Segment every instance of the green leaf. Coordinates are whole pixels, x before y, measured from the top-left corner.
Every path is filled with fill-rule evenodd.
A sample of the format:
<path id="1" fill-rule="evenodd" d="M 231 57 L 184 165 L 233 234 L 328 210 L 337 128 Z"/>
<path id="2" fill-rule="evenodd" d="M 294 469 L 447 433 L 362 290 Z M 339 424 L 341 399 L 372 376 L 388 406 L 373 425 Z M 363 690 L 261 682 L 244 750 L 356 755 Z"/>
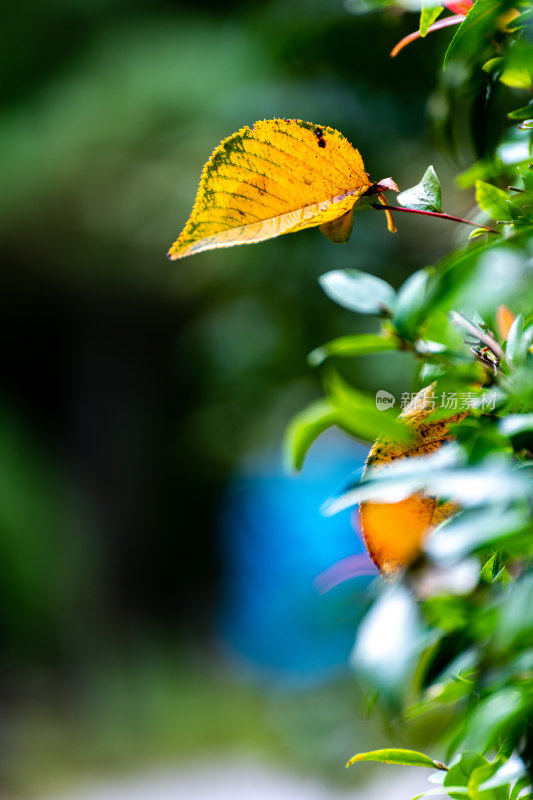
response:
<path id="1" fill-rule="evenodd" d="M 395 303 L 395 291 L 386 281 L 367 273 L 356 270 L 335 270 L 322 275 L 319 279 L 319 283 L 326 294 L 338 304 L 350 310 L 364 314 L 371 314 L 383 316 L 390 316 Z"/>
<path id="2" fill-rule="evenodd" d="M 416 679 L 416 665 L 420 657 L 435 640 L 435 635 L 429 632 L 420 612 L 416 599 L 406 586 L 400 583 L 388 585 L 365 616 L 359 626 L 354 647 L 351 656 L 351 663 L 363 682 L 369 687 L 378 692 L 394 709 L 400 699 Z M 421 756 L 430 760 L 422 765 L 431 767 L 432 758 Z M 397 761 L 391 763 L 414 763 L 406 761 Z"/>
<path id="3" fill-rule="evenodd" d="M 531 74 L 528 70 L 518 67 L 510 67 L 503 70 L 499 77 L 501 83 L 512 88 L 530 90 L 532 83 L 532 78 Z"/>
<path id="4" fill-rule="evenodd" d="M 425 37 L 427 34 L 430 27 L 440 15 L 444 9 L 442 5 L 438 4 L 439 5 L 423 3 L 420 16 L 419 29 L 421 37 Z"/>
<path id="5" fill-rule="evenodd" d="M 481 209 L 490 217 L 495 220 L 508 220 L 510 215 L 509 206 L 509 199 L 507 193 L 499 188 L 480 180 L 476 181 L 476 200 Z"/>
<path id="6" fill-rule="evenodd" d="M 486 228 L 480 227 L 482 228 L 476 228 L 470 233 L 468 237 L 470 240 L 475 239 L 481 236 L 481 235 L 485 235 L 485 237 L 488 233 L 488 232 Z"/>
<path id="7" fill-rule="evenodd" d="M 444 781 L 444 785 L 448 790 L 451 797 L 461 799 L 461 795 L 456 795 L 452 787 L 468 787 L 471 776 L 475 769 L 488 765 L 489 761 L 477 752 L 464 751 L 456 764 L 451 766 L 446 774 Z"/>
<path id="8" fill-rule="evenodd" d="M 490 74 L 495 73 L 501 70 L 505 63 L 505 59 L 502 57 L 496 57 L 490 59 L 482 65 L 482 70 Z"/>
<path id="9" fill-rule="evenodd" d="M 399 290 L 396 305 L 396 309 L 393 318 L 393 324 L 400 335 L 411 340 L 415 333 L 416 325 L 424 305 L 426 297 L 426 291 L 429 275 L 426 270 L 419 270 L 409 277 Z"/>
<path id="10" fill-rule="evenodd" d="M 500 3 L 489 0 L 477 0 L 457 30 L 445 54 L 443 66 L 444 71 L 452 59 L 464 57 L 471 58 L 478 53 L 486 33 L 494 31 L 495 21 L 502 9 Z"/>
<path id="11" fill-rule="evenodd" d="M 513 29 L 517 29 L 528 26 L 530 25 L 533 18 L 533 9 L 529 8 L 518 16 L 512 20 L 512 25 Z"/>
<path id="12" fill-rule="evenodd" d="M 512 509 L 503 511 L 491 507 L 478 509 L 466 510 L 439 526 L 429 537 L 424 549 L 433 560 L 445 564 L 455 563 L 471 553 L 495 543 L 503 541 L 509 537 L 528 530 L 529 522 L 527 513 Z M 487 496 L 486 503 L 491 500 Z M 478 480 L 483 480 L 481 475 Z"/>
<path id="13" fill-rule="evenodd" d="M 334 370 L 330 370 L 326 376 L 324 383 L 327 396 L 330 403 L 337 412 L 336 424 L 347 432 L 363 441 L 372 442 L 381 435 L 396 441 L 408 441 L 412 436 L 410 429 L 394 416 L 392 409 L 378 410 L 375 398 L 371 398 L 353 388 Z"/>
<path id="14" fill-rule="evenodd" d="M 288 468 L 297 471 L 301 469 L 306 455 L 311 445 L 321 433 L 336 423 L 338 414 L 327 400 L 319 400 L 312 403 L 292 419 L 285 434 L 284 447 L 284 459 Z"/>
<path id="15" fill-rule="evenodd" d="M 533 430 L 533 413 L 527 414 L 514 414 L 508 415 L 500 420 L 498 427 L 499 432 L 504 436 L 513 437 L 522 433 Z"/>
<path id="16" fill-rule="evenodd" d="M 403 207 L 427 211 L 442 213 L 442 195 L 440 183 L 433 166 L 429 165 L 420 183 L 402 192 L 398 196 L 398 201 Z"/>
<path id="17" fill-rule="evenodd" d="M 518 649 L 531 645 L 533 641 L 533 620 L 531 616 L 531 611 L 533 600 L 533 574 L 526 573 L 510 586 L 498 609 L 497 622 L 494 633 L 494 646 L 497 652 L 504 653 L 513 646 Z"/>
<path id="18" fill-rule="evenodd" d="M 362 334 L 354 336 L 345 336 L 337 338 L 313 350 L 308 356 L 308 361 L 312 366 L 316 366 L 320 364 L 326 359 L 333 356 L 347 357 L 351 357 L 373 353 L 389 351 L 398 349 L 399 342 L 391 336 L 386 336 L 379 334 Z"/>
<path id="19" fill-rule="evenodd" d="M 508 686 L 498 691 L 489 694 L 476 705 L 465 726 L 465 746 L 482 750 L 489 748 L 503 735 L 508 736 L 517 731 L 525 718 L 531 711 L 533 700 L 530 691 Z"/>
<path id="20" fill-rule="evenodd" d="M 519 793 L 521 792 L 530 785 L 530 778 L 528 774 L 523 777 L 519 778 L 513 787 L 510 796 L 510 800 L 518 800 Z"/>
<path id="21" fill-rule="evenodd" d="M 519 314 L 514 320 L 509 331 L 506 347 L 506 357 L 508 361 L 514 362 L 516 358 L 520 355 L 521 348 L 520 347 L 524 326 L 524 318 L 522 314 Z"/>
<path id="22" fill-rule="evenodd" d="M 447 770 L 446 766 L 440 762 L 435 760 L 423 753 L 417 751 L 406 749 L 390 748 L 388 749 L 382 749 L 354 755 L 346 764 L 347 767 L 359 762 L 370 761 L 391 764 L 435 768 L 441 770 Z"/>
<path id="23" fill-rule="evenodd" d="M 509 777 L 501 778 L 491 781 L 502 765 L 501 759 L 496 759 L 490 763 L 478 767 L 472 771 L 468 784 L 469 794 L 472 800 L 508 800 L 510 787 Z"/>
<path id="24" fill-rule="evenodd" d="M 439 272 L 432 281 L 430 296 L 424 310 L 438 308 L 444 311 L 461 309 L 463 316 L 472 317 L 476 310 L 480 315 L 490 317 L 501 303 L 512 306 L 519 297 L 527 296 L 531 282 L 531 267 L 519 251 L 503 238 L 493 236 L 487 245 L 475 245 L 454 254 L 444 263 Z"/>

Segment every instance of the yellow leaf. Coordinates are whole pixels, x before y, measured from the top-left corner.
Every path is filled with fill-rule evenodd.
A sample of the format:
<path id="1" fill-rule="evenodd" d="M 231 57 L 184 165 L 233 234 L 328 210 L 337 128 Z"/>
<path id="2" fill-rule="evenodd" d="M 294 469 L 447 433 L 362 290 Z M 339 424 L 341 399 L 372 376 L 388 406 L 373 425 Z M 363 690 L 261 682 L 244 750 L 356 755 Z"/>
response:
<path id="1" fill-rule="evenodd" d="M 450 502 L 440 504 L 437 499 L 418 492 L 399 502 L 392 503 L 363 502 L 360 508 L 361 529 L 369 555 L 384 575 L 391 575 L 412 562 L 420 552 L 423 542 L 433 528 L 458 510 L 457 504 Z M 377 440 L 369 453 L 365 468 L 384 469 L 396 460 L 431 454 L 449 438 L 449 425 L 466 417 L 465 413 L 456 414 L 445 419 L 427 419 L 435 407 L 432 384 L 419 392 L 399 416 L 415 433 L 414 439 L 405 444 Z"/>
<path id="2" fill-rule="evenodd" d="M 350 229 L 350 213 L 358 199 L 372 185 L 365 171 L 361 156 L 342 134 L 332 128 L 298 120 L 274 119 L 256 122 L 252 128 L 245 127 L 223 141 L 215 150 L 203 170 L 193 210 L 182 232 L 167 254 L 173 260 L 210 249 L 263 241 L 287 233 L 319 225 L 324 226 L 324 233 L 337 241 L 345 241 Z M 330 223 L 345 215 L 345 224 L 335 227 Z"/>

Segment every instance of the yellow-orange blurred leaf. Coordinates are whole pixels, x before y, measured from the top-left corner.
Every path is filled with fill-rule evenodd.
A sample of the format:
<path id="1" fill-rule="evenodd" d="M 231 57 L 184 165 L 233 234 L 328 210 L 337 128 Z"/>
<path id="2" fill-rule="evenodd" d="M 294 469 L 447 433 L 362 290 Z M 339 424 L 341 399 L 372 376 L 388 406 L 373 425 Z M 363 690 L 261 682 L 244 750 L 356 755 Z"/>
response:
<path id="1" fill-rule="evenodd" d="M 341 133 L 332 128 L 298 120 L 273 119 L 256 122 L 252 128 L 246 126 L 223 141 L 215 150 L 204 168 L 192 213 L 177 241 L 171 247 L 168 255 L 173 260 L 210 249 L 263 241 L 283 234 L 319 225 L 337 241 L 345 241 L 351 227 L 349 213 L 359 198 L 371 185 L 359 153 Z M 331 229 L 327 225 L 345 215 L 345 224 Z"/>
<path id="2" fill-rule="evenodd" d="M 391 503 L 363 502 L 360 508 L 361 527 L 366 547 L 373 561 L 383 574 L 392 574 L 413 561 L 420 552 L 424 540 L 435 526 L 458 510 L 454 502 L 440 503 L 437 498 L 418 493 L 399 502 Z M 415 433 L 415 437 L 407 445 L 377 440 L 371 450 L 365 468 L 384 469 L 396 460 L 431 454 L 449 438 L 449 425 L 463 418 L 465 414 L 456 414 L 445 419 L 427 419 L 435 407 L 433 392 L 434 384 L 420 391 L 411 401 L 400 416 Z"/>
<path id="3" fill-rule="evenodd" d="M 509 332 L 515 319 L 514 314 L 504 305 L 500 305 L 497 310 L 496 317 L 497 328 L 502 340 L 506 340 L 508 338 Z"/>

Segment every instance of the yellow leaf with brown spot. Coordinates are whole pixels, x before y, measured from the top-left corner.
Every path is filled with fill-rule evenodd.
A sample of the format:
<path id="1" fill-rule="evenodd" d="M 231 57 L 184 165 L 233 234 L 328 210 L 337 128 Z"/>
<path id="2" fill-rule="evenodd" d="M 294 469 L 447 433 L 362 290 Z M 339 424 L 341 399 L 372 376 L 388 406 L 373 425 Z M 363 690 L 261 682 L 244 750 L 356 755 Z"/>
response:
<path id="1" fill-rule="evenodd" d="M 360 511 L 361 527 L 365 544 L 371 558 L 383 574 L 390 575 L 412 562 L 421 552 L 422 544 L 431 530 L 459 509 L 454 502 L 439 503 L 439 499 L 420 493 L 416 493 L 399 502 L 391 503 L 365 502 L 361 504 Z M 407 443 L 399 444 L 378 439 L 370 451 L 365 468 L 386 470 L 395 460 L 427 455 L 435 451 L 449 438 L 449 426 L 465 417 L 465 413 L 456 414 L 444 419 L 433 419 L 429 418 L 435 408 L 434 388 L 434 383 L 419 392 L 399 416 L 414 431 L 414 438 Z"/>
<path id="2" fill-rule="evenodd" d="M 192 213 L 179 237 L 170 249 L 168 255 L 173 260 L 211 249 L 263 241 L 287 233 L 324 224 L 323 233 L 335 241 L 346 241 L 351 229 L 350 213 L 358 200 L 372 185 L 366 173 L 360 154 L 341 133 L 332 128 L 298 120 L 273 119 L 256 122 L 252 128 L 246 126 L 223 141 L 215 150 L 204 168 Z"/>

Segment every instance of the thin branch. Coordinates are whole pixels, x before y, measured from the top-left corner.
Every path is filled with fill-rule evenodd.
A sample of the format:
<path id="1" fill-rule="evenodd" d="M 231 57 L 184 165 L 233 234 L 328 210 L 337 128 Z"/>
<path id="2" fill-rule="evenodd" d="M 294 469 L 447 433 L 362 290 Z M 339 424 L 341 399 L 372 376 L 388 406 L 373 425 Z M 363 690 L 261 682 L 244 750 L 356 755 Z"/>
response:
<path id="1" fill-rule="evenodd" d="M 398 206 L 372 204 L 373 208 L 380 210 L 387 210 L 397 212 L 402 212 L 434 217 L 438 218 L 470 225 L 477 228 L 482 228 L 488 232 L 498 234 L 498 231 L 488 226 L 479 224 L 475 222 L 441 212 L 436 212 L 414 209 Z"/>
<path id="2" fill-rule="evenodd" d="M 466 15 L 458 14 L 457 15 L 446 17 L 436 22 L 428 28 L 428 33 L 449 26 L 460 24 L 464 21 Z M 400 40 L 390 52 L 390 56 L 394 57 L 406 46 L 422 36 L 419 30 L 406 36 Z"/>

